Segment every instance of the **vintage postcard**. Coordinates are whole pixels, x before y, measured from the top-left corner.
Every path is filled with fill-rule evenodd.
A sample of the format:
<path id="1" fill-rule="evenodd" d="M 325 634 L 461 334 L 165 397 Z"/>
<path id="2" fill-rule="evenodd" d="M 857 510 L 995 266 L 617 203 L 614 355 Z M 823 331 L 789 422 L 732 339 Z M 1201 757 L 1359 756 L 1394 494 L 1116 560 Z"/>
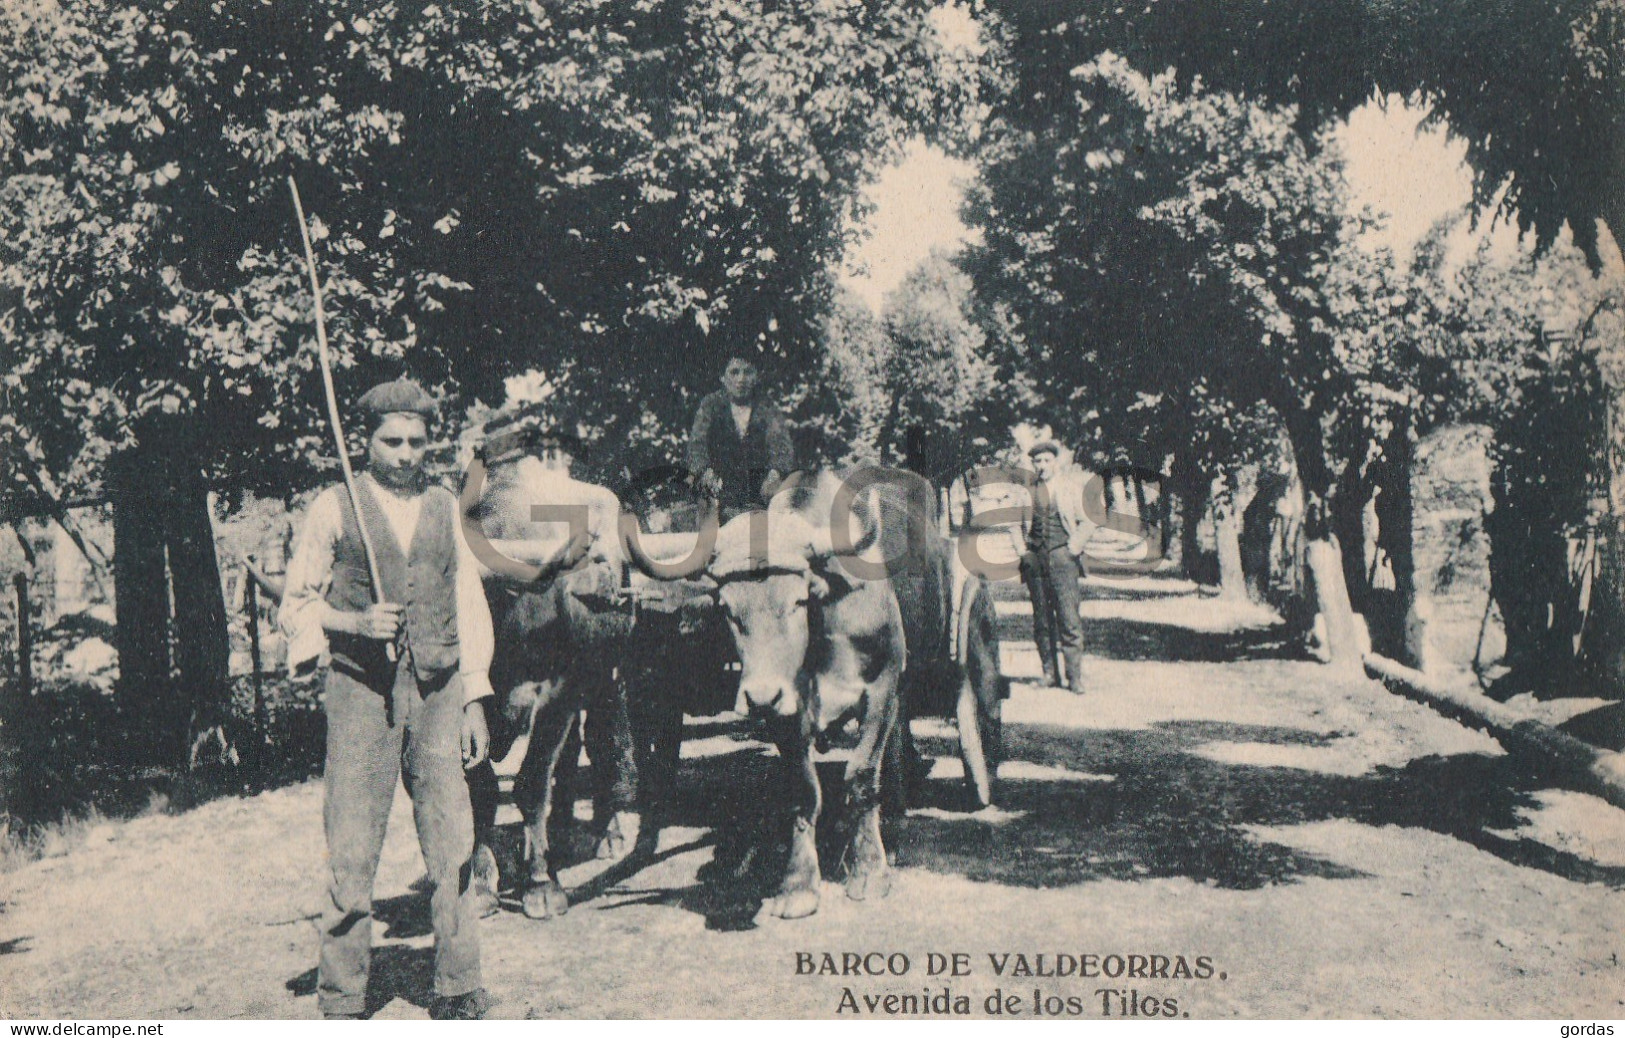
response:
<path id="1" fill-rule="evenodd" d="M 1625 424 L 1625 9 L 1615 0 L 1504 3 L 1013 0 L 263 0 L 0 0 L 0 1018 L 69 1035 L 87 1021 L 613 1019 L 981 1020 L 1548 1019 L 1572 1035 L 1610 1034 L 1625 1013 Z"/>

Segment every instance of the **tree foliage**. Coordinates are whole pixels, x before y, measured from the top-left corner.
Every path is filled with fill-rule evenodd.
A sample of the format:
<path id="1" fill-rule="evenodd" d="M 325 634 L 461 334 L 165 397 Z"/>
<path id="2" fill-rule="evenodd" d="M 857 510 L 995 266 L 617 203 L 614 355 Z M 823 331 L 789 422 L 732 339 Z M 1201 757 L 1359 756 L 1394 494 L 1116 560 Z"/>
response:
<path id="1" fill-rule="evenodd" d="M 1146 77 L 1117 55 L 1105 54 L 1075 69 L 1065 107 L 1041 129 L 1002 119 L 992 125 L 979 209 L 987 227 L 985 244 L 969 258 L 984 293 L 1008 306 L 1015 316 L 1020 365 L 1033 372 L 1063 434 L 1114 441 L 1155 467 L 1176 447 L 1222 458 L 1247 440 L 1261 400 L 1284 414 L 1312 412 L 1341 387 L 1316 320 L 1324 310 L 1318 287 L 1341 228 L 1343 190 L 1333 157 L 1309 146 L 1297 129 L 1294 109 L 1255 102 L 1229 92 L 1183 87 L 1172 73 Z"/>
<path id="2" fill-rule="evenodd" d="M 0 95 L 0 144 L 7 154 L 0 254 L 3 450 L 67 486 L 94 476 L 107 450 L 170 418 L 207 431 L 210 458 L 246 486 L 308 482 L 311 459 L 324 453 L 309 341 L 310 309 L 284 177 L 296 175 L 315 226 L 345 398 L 403 369 L 442 388 L 455 405 L 499 396 L 504 377 L 537 368 L 555 382 L 559 404 L 609 434 L 669 432 L 681 424 L 715 357 L 744 348 L 792 371 L 809 356 L 831 289 L 827 271 L 845 248 L 846 214 L 857 188 L 910 134 L 951 125 L 980 87 L 977 66 L 939 44 L 925 2 L 811 4 L 593 0 L 532 4 L 320 0 L 300 5 L 177 2 L 161 8 L 102 0 L 73 5 L 24 0 L 0 14 L 0 64 L 23 71 Z"/>
<path id="3" fill-rule="evenodd" d="M 837 397 L 833 411 L 841 415 L 853 459 L 909 465 L 936 481 L 950 481 L 985 453 L 1012 421 L 1012 405 L 1022 398 L 1026 377 L 1017 371 L 1001 374 L 993 351 L 988 348 L 987 316 L 979 312 L 969 277 L 946 255 L 934 252 L 889 293 L 878 318 L 858 298 L 844 297 L 827 325 L 824 369 Z"/>
<path id="4" fill-rule="evenodd" d="M 1070 0 L 1044 4 L 989 0 L 1013 64 L 1012 111 L 1028 125 L 1043 125 L 1068 95 L 1070 70 L 1109 49 L 1141 69 L 1175 68 L 1186 86 L 1199 78 L 1208 87 L 1295 107 L 1301 130 L 1311 135 L 1330 119 L 1347 114 L 1375 94 L 1414 94 L 1468 142 L 1479 204 L 1536 229 L 1543 243 L 1553 240 L 1568 220 L 1582 248 L 1595 260 L 1595 219 L 1603 217 L 1616 232 L 1625 224 L 1625 193 L 1618 189 L 1617 172 L 1625 155 L 1625 5 L 1618 0 L 1515 1 L 1487 4 L 1464 0 L 1151 0 L 1124 6 L 1112 0 Z"/>

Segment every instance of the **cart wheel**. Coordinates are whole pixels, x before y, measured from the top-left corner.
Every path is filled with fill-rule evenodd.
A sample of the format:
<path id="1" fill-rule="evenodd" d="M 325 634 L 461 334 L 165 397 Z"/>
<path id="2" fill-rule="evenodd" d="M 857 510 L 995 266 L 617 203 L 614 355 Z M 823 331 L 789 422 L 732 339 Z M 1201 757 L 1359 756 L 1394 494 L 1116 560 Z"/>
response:
<path id="1" fill-rule="evenodd" d="M 1000 703 L 980 704 L 969 680 L 961 683 L 956 712 L 959 734 L 959 748 L 967 785 L 980 808 L 990 806 L 994 801 L 994 786 L 1000 753 L 1001 734 Z M 987 712 L 990 707 L 993 712 L 991 716 Z"/>

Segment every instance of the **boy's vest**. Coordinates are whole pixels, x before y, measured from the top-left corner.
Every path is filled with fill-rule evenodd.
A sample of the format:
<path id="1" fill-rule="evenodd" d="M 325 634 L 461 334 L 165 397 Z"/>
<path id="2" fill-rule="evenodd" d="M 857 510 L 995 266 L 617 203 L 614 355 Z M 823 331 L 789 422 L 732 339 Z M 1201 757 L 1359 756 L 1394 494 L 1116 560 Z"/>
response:
<path id="1" fill-rule="evenodd" d="M 723 506 L 745 508 L 757 504 L 759 486 L 767 474 L 769 457 L 766 433 L 766 422 L 762 405 L 753 402 L 751 416 L 742 435 L 735 423 L 728 398 L 719 390 L 720 404 L 711 415 L 711 422 L 704 432 L 712 470 L 723 482 L 719 501 Z"/>
<path id="2" fill-rule="evenodd" d="M 435 684 L 459 664 L 456 599 L 457 531 L 455 500 L 443 487 L 432 487 L 426 492 L 411 545 L 404 556 L 390 525 L 365 482 L 356 483 L 387 601 L 404 604 L 403 627 L 419 685 Z M 344 530 L 334 549 L 331 585 L 325 600 L 335 609 L 360 613 L 374 604 L 370 575 L 356 517 L 347 493 L 339 494 Z M 382 641 L 334 632 L 329 638 L 333 667 L 365 681 L 388 681 L 393 672 Z"/>

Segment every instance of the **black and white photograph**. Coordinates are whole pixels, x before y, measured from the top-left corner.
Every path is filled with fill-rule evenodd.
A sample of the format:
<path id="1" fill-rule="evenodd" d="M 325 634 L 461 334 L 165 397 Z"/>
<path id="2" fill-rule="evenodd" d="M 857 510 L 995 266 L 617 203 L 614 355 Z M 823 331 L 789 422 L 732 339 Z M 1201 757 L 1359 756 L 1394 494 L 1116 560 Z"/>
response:
<path id="1" fill-rule="evenodd" d="M 154 1034 L 184 1021 L 371 1020 L 1546 1021 L 1557 1038 L 1615 1034 L 1625 1009 L 1625 0 L 0 0 L 0 1015 L 16 1034 Z"/>

